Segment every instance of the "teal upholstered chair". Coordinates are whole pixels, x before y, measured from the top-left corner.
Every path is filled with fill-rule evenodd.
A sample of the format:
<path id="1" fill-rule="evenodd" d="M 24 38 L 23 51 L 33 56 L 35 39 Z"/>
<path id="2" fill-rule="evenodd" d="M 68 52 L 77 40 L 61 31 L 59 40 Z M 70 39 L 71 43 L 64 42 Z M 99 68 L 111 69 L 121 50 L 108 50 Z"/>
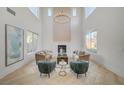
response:
<path id="1" fill-rule="evenodd" d="M 43 74 L 41 73 L 48 74 L 49 78 L 50 77 L 50 73 L 54 70 L 56 66 L 56 62 L 51 62 L 45 61 L 43 62 L 44 61 L 38 63 L 38 68 L 40 72 L 40 76 Z"/>
<path id="2" fill-rule="evenodd" d="M 74 62 L 70 62 L 70 68 L 73 69 L 71 70 L 77 74 L 77 79 L 78 77 L 78 75 L 81 74 L 85 74 L 85 78 L 86 76 L 86 72 L 88 71 L 89 63 L 90 62 L 84 61 L 72 61 Z"/>

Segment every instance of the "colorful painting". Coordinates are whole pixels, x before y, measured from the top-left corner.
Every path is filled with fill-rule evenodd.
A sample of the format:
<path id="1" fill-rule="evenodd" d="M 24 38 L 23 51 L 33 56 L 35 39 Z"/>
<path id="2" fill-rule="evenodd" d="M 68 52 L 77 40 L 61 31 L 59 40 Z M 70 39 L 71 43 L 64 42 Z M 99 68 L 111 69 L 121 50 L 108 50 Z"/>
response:
<path id="1" fill-rule="evenodd" d="M 8 66 L 15 63 L 20 61 L 24 59 L 24 30 L 20 28 L 6 24 L 5 26 L 6 30 L 6 66 Z"/>

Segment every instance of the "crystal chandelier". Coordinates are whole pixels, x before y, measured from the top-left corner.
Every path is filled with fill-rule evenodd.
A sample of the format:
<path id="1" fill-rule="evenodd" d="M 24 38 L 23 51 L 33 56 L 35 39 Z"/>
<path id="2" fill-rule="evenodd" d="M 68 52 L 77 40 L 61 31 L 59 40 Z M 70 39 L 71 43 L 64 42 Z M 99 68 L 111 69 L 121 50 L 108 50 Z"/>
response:
<path id="1" fill-rule="evenodd" d="M 62 9 L 62 10 L 57 12 L 57 13 L 54 17 L 54 22 L 58 23 L 62 23 L 62 24 L 66 23 L 70 21 L 70 17 L 65 13 L 64 14 L 64 9 Z"/>

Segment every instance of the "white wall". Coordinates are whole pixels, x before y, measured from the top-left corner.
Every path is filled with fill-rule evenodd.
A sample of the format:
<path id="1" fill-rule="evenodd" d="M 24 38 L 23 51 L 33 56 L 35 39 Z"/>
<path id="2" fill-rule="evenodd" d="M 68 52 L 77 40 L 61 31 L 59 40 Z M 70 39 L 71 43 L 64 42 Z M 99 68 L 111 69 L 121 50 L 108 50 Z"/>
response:
<path id="1" fill-rule="evenodd" d="M 81 37 L 84 35 L 81 35 L 82 25 L 82 19 L 81 21 L 82 15 L 82 10 L 81 8 L 77 8 L 77 16 L 73 17 L 71 14 L 71 25 L 70 23 L 71 27 L 70 26 L 71 30 L 71 41 L 69 42 L 54 42 L 53 39 L 53 31 L 54 33 L 53 29 L 54 30 L 53 26 L 54 28 L 53 23 L 53 18 L 54 14 L 52 17 L 47 16 L 47 9 L 49 8 L 42 8 L 42 17 L 40 17 L 44 20 L 42 20 L 43 34 L 43 42 L 42 40 L 43 44 L 43 49 L 52 50 L 56 56 L 57 54 L 57 45 L 62 44 L 68 45 L 67 46 L 67 54 L 70 55 L 71 55 L 74 50 L 80 50 L 82 49 L 82 45 L 81 42 L 82 44 Z"/>
<path id="2" fill-rule="evenodd" d="M 117 74 L 123 77 L 124 77 L 124 8 L 96 8 L 96 9 L 86 20 L 83 16 L 84 28 L 83 27 L 84 31 L 85 34 L 92 29 L 94 29 L 98 31 L 98 52 L 97 54 L 93 54 L 92 58 L 97 62 L 103 65 L 108 69 Z"/>
<path id="3" fill-rule="evenodd" d="M 4 8 L 0 8 L 0 78 L 1 78 L 10 73 L 14 71 L 22 66 L 34 58 L 34 54 L 33 53 L 29 55 L 27 54 L 26 47 L 26 31 L 28 30 L 38 33 L 39 35 L 38 49 L 40 50 L 41 48 L 41 20 L 36 18 L 29 10 L 28 8 L 10 8 L 12 9 L 16 12 L 16 16 L 14 16 L 7 12 L 5 6 Z M 23 60 L 19 62 L 14 64 L 7 67 L 5 67 L 5 24 L 8 24 L 16 26 L 21 28 L 24 29 L 25 34 L 24 39 L 24 60 Z"/>

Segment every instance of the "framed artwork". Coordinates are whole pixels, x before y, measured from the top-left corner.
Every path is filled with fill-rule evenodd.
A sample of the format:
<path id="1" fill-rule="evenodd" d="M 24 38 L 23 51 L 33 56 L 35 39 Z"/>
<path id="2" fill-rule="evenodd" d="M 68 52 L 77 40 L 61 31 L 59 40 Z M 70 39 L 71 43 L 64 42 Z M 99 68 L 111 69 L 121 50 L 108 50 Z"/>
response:
<path id="1" fill-rule="evenodd" d="M 11 25 L 5 24 L 5 45 L 6 49 L 5 47 L 6 54 L 5 52 L 6 56 L 5 58 L 6 62 L 6 66 L 8 66 L 20 61 L 24 59 L 24 30 L 22 29 Z"/>

